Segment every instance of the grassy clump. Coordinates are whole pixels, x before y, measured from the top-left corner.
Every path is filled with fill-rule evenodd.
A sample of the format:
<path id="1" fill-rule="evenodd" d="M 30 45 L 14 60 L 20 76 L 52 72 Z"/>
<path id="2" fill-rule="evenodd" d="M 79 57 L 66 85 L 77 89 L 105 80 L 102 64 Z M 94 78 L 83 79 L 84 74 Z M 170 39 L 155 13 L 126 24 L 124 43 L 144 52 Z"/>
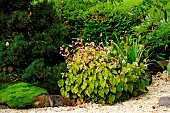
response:
<path id="1" fill-rule="evenodd" d="M 3 103 L 8 105 L 9 107 L 14 108 L 24 108 L 29 106 L 33 104 L 35 100 L 34 100 L 36 96 L 40 95 L 41 94 L 48 94 L 48 93 L 45 89 L 34 86 L 32 86 L 32 85 L 28 83 L 20 82 L 21 83 L 17 83 L 13 85 L 11 85 L 7 87 L 0 90 L 0 103 Z"/>

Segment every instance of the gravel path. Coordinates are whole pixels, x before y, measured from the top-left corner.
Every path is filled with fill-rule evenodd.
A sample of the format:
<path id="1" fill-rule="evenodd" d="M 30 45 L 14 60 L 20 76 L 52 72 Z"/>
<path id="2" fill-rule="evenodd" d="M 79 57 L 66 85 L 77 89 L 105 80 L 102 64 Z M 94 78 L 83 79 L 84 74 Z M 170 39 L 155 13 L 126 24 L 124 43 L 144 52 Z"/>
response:
<path id="1" fill-rule="evenodd" d="M 152 85 L 148 87 L 149 91 L 149 92 L 139 97 L 130 99 L 130 100 L 121 103 L 117 103 L 111 106 L 105 105 L 107 106 L 102 106 L 99 104 L 93 104 L 89 103 L 84 104 L 74 107 L 54 107 L 30 109 L 24 109 L 20 110 L 12 109 L 0 109 L 0 113 L 57 113 L 55 112 L 60 113 L 170 113 L 170 82 L 168 78 L 167 80 L 167 74 L 165 70 L 163 73 L 164 74 L 159 73 L 155 76 L 153 76 L 153 81 Z"/>

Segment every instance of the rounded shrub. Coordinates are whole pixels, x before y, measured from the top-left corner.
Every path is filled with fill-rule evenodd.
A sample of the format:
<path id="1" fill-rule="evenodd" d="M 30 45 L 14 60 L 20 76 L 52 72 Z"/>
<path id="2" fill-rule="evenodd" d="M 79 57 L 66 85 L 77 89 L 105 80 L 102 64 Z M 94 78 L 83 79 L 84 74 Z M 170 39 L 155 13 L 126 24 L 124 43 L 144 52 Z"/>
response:
<path id="1" fill-rule="evenodd" d="M 39 87 L 32 86 L 32 85 L 28 83 L 20 82 L 21 83 L 17 83 L 9 86 L 0 90 L 0 103 L 7 104 L 9 107 L 14 108 L 23 108 L 31 106 L 34 102 L 35 101 L 35 97 L 41 94 L 48 94 L 48 92 L 46 90 Z"/>
<path id="2" fill-rule="evenodd" d="M 148 85 L 148 81 L 144 78 L 147 77 L 147 76 L 145 72 L 146 67 L 145 66 L 142 62 L 140 64 L 137 60 L 131 63 L 127 63 L 127 56 L 123 57 L 119 54 L 117 47 L 111 41 L 109 45 L 105 47 L 101 45 L 97 46 L 93 43 L 94 42 L 84 44 L 79 41 L 72 44 L 75 45 L 73 46 L 78 45 L 73 51 L 66 48 L 62 54 L 66 59 L 68 71 L 67 73 L 62 73 L 62 79 L 58 81 L 59 88 L 60 87 L 61 87 L 60 91 L 62 95 L 63 96 L 67 98 L 75 98 L 79 100 L 80 101 L 89 101 L 98 102 L 103 104 L 105 103 L 109 103 L 111 104 L 117 101 L 124 100 L 125 100 L 133 96 L 137 96 L 141 94 L 141 91 L 145 90 L 146 86 Z"/>

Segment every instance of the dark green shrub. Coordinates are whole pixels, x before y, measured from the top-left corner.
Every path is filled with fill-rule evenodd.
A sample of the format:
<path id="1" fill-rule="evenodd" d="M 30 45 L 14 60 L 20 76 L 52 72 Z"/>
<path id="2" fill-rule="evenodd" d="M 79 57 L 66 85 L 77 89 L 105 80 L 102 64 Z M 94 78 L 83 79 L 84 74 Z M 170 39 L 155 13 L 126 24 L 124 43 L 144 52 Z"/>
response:
<path id="1" fill-rule="evenodd" d="M 36 60 L 29 65 L 27 69 L 26 67 L 24 74 L 22 75 L 22 79 L 26 82 L 28 82 L 40 87 L 42 87 L 46 89 L 47 89 L 50 94 L 55 94 L 60 93 L 56 91 L 59 91 L 57 81 L 61 79 L 60 74 L 60 73 L 68 71 L 67 70 L 67 69 L 62 67 L 66 67 L 65 64 L 66 63 L 60 63 L 60 65 L 56 66 L 58 65 L 54 66 L 50 67 L 51 66 L 45 66 L 44 61 L 44 59 L 38 59 Z"/>
<path id="2" fill-rule="evenodd" d="M 61 5 L 60 6 L 59 8 L 61 12 L 62 18 L 63 23 L 69 27 L 70 35 L 71 39 L 75 39 L 80 37 L 86 39 L 90 39 L 97 44 L 101 43 L 99 42 L 103 42 L 105 43 L 108 39 L 112 39 L 115 40 L 115 34 L 119 36 L 123 36 L 127 34 L 127 30 L 129 34 L 130 33 L 132 32 L 131 29 L 132 26 L 136 25 L 143 16 L 140 11 L 137 11 L 137 8 L 128 6 L 129 5 L 114 6 L 116 5 L 111 2 L 106 1 L 101 2 L 94 0 L 89 2 L 81 0 L 80 1 L 74 0 L 67 0 L 60 3 L 61 1 L 57 3 Z"/>
<path id="3" fill-rule="evenodd" d="M 127 56 L 122 57 L 122 55 L 118 52 L 119 50 L 116 45 L 112 43 L 111 41 L 109 46 L 105 47 L 100 46 L 96 46 L 92 41 L 90 44 L 88 43 L 84 45 L 83 44 L 79 46 L 74 50 L 76 54 L 70 55 L 70 51 L 67 47 L 65 50 L 65 54 L 63 53 L 66 59 L 67 63 L 68 72 L 66 73 L 62 73 L 62 78 L 58 83 L 59 87 L 61 87 L 60 91 L 63 96 L 67 98 L 75 98 L 81 101 L 89 101 L 98 102 L 103 104 L 105 103 L 109 103 L 111 104 L 117 101 L 129 99 L 132 96 L 137 96 L 142 93 L 140 91 L 145 90 L 146 86 L 150 83 L 145 79 L 147 76 L 145 72 L 146 67 L 145 67 L 143 63 L 139 63 L 138 59 L 138 55 L 135 61 L 131 63 L 128 63 Z M 124 51 L 126 51 L 126 47 L 124 47 Z"/>
<path id="4" fill-rule="evenodd" d="M 41 94 L 48 94 L 48 92 L 46 90 L 39 87 L 32 86 L 31 84 L 20 82 L 22 83 L 16 83 L 18 84 L 11 85 L 6 88 L 0 90 L 0 103 L 7 104 L 9 107 L 14 108 L 23 108 L 31 106 L 34 102 L 35 101 L 35 97 Z"/>
<path id="5" fill-rule="evenodd" d="M 22 75 L 26 76 L 27 74 L 30 78 L 32 77 L 33 81 L 29 81 L 32 83 L 36 78 L 39 83 L 43 84 L 44 79 L 49 79 L 45 81 L 52 81 L 53 85 L 50 84 L 48 85 L 55 86 L 57 82 L 55 78 L 60 74 L 60 68 L 65 69 L 65 67 L 61 67 L 60 63 L 64 61 L 64 60 L 59 53 L 59 47 L 64 44 L 66 44 L 66 41 L 70 39 L 66 38 L 68 34 L 67 27 L 64 27 L 61 23 L 61 18 L 59 13 L 55 6 L 55 2 L 49 2 L 46 0 L 40 2 L 36 0 L 34 2 L 29 0 L 28 1 L 20 0 L 5 0 L 0 2 L 0 6 L 4 7 L 0 12 L 0 22 L 1 26 L 0 37 L 1 42 L 0 43 L 1 48 L 0 49 L 0 82 L 8 82 L 13 81 L 22 80 Z M 36 71 L 34 67 L 35 62 L 40 64 L 35 64 L 43 70 Z M 37 78 L 38 77 L 33 78 L 35 76 L 40 76 L 41 80 Z M 42 58 L 44 60 L 38 60 Z M 30 75 L 33 73 L 35 75 Z"/>

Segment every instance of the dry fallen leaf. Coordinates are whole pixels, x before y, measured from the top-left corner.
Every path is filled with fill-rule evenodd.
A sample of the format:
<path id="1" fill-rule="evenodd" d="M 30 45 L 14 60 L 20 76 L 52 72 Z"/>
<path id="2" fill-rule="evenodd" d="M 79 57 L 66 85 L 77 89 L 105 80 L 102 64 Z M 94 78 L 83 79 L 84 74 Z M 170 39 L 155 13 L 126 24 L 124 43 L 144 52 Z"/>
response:
<path id="1" fill-rule="evenodd" d="M 159 83 L 154 83 L 153 86 L 155 87 L 159 85 Z"/>
<path id="2" fill-rule="evenodd" d="M 140 100 L 142 98 L 140 97 L 137 97 L 133 98 L 133 100 Z"/>
<path id="3" fill-rule="evenodd" d="M 80 108 L 84 108 L 88 107 L 84 104 L 79 105 Z"/>
<path id="4" fill-rule="evenodd" d="M 158 77 L 162 76 L 161 72 L 159 72 L 155 75 Z"/>
<path id="5" fill-rule="evenodd" d="M 155 103 L 152 103 L 152 109 L 155 109 L 157 106 Z"/>
<path id="6" fill-rule="evenodd" d="M 68 108 L 67 111 L 72 111 L 76 109 L 72 107 L 70 108 Z"/>
<path id="7" fill-rule="evenodd" d="M 142 105 L 140 105 L 139 108 L 142 108 Z"/>
<path id="8" fill-rule="evenodd" d="M 103 107 L 99 105 L 97 108 L 98 109 L 102 108 Z"/>
<path id="9" fill-rule="evenodd" d="M 168 81 L 170 81 L 170 78 L 163 78 L 163 80 L 167 82 Z"/>

